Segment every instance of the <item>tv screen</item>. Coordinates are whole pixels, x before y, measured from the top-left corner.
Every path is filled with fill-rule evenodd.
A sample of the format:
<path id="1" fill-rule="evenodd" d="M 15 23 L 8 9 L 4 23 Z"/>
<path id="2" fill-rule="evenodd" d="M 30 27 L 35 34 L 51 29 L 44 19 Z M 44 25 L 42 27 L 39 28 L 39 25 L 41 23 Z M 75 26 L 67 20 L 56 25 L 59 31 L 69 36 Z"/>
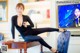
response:
<path id="1" fill-rule="evenodd" d="M 80 4 L 70 4 L 66 5 L 58 5 L 58 27 L 63 28 L 69 28 L 76 27 L 80 27 Z"/>

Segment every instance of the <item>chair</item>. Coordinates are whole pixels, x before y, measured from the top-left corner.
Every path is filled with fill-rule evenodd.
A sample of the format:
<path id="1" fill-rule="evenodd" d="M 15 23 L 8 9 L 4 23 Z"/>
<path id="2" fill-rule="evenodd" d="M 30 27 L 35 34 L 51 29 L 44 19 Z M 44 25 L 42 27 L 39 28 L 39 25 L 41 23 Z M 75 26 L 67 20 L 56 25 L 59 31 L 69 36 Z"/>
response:
<path id="1" fill-rule="evenodd" d="M 1 32 L 0 34 L 0 40 L 1 42 L 4 38 L 4 36 Z"/>
<path id="2" fill-rule="evenodd" d="M 58 38 L 57 43 L 57 47 L 58 53 L 67 53 L 68 49 L 69 42 L 71 33 L 69 32 L 71 31 L 66 31 L 62 33 L 61 33 Z"/>
<path id="3" fill-rule="evenodd" d="M 0 46 L 2 45 L 2 41 L 4 38 L 4 36 L 1 32 L 0 35 Z M 0 53 L 1 53 L 1 49 L 0 48 Z"/>

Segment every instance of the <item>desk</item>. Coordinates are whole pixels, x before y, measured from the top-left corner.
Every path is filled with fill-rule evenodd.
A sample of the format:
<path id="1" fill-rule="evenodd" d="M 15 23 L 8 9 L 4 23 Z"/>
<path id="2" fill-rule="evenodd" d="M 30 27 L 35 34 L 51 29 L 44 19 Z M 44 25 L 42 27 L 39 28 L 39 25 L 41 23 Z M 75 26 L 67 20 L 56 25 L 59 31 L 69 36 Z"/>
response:
<path id="1" fill-rule="evenodd" d="M 5 45 L 8 45 L 8 48 L 11 49 L 20 49 L 20 53 L 22 53 L 22 49 L 24 49 L 24 53 L 27 53 L 27 46 L 29 42 L 4 42 Z"/>
<path id="2" fill-rule="evenodd" d="M 5 45 L 8 45 L 8 48 L 11 49 L 20 49 L 20 53 L 22 53 L 22 49 L 24 49 L 24 53 L 27 53 L 27 48 L 32 47 L 37 45 L 41 45 L 40 44 L 39 42 L 15 42 L 7 41 L 9 42 L 4 42 Z M 40 48 L 41 52 L 43 52 L 42 46 L 42 44 Z"/>

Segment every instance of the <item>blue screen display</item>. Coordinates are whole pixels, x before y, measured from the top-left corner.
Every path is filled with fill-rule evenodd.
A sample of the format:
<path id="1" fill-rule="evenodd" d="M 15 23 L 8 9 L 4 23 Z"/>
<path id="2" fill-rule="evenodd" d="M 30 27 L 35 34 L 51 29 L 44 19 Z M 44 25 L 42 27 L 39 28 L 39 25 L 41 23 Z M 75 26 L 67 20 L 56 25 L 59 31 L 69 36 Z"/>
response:
<path id="1" fill-rule="evenodd" d="M 80 27 L 79 25 L 80 23 L 80 4 L 70 4 L 68 5 L 59 5 L 58 8 L 58 26 L 61 28 L 67 28 L 76 27 Z M 76 15 L 75 16 L 75 14 L 76 14 Z"/>

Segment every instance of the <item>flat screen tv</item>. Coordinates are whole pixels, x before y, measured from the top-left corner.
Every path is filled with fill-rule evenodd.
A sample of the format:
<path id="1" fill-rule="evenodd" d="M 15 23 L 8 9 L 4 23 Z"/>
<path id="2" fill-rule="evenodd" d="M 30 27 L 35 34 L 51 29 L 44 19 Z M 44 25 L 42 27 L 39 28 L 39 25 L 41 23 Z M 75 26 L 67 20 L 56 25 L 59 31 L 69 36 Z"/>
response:
<path id="1" fill-rule="evenodd" d="M 80 26 L 80 4 L 69 4 L 67 5 L 58 5 L 58 27 L 61 28 L 76 28 L 74 27 L 79 28 Z"/>

